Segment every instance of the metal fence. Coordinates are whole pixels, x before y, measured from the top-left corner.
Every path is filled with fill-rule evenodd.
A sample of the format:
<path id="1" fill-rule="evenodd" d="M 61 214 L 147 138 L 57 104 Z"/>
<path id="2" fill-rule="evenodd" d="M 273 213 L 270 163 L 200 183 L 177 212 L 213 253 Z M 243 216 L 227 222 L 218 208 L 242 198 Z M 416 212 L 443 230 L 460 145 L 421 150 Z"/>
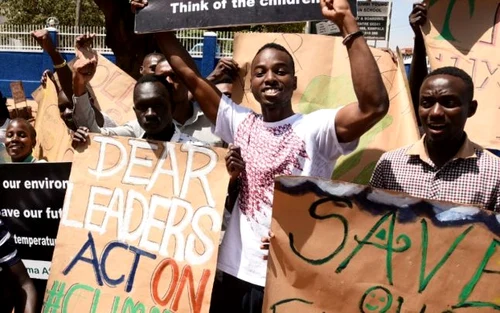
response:
<path id="1" fill-rule="evenodd" d="M 42 52 L 41 48 L 31 36 L 31 32 L 46 27 L 42 25 L 16 25 L 2 24 L 0 27 L 0 51 L 37 51 Z M 105 41 L 106 31 L 104 27 L 72 26 L 59 26 L 58 49 L 62 52 L 73 52 L 75 39 L 79 34 L 90 33 L 96 35 L 93 46 L 96 51 L 102 54 L 107 54 L 112 53 L 111 49 L 106 46 Z M 176 33 L 179 39 L 193 57 L 202 57 L 203 47 L 204 30 L 183 30 Z M 232 57 L 234 32 L 223 32 L 217 31 L 217 57 Z"/>
<path id="2" fill-rule="evenodd" d="M 203 41 L 205 30 L 182 30 L 177 32 L 177 36 L 183 45 L 190 53 L 194 57 L 201 57 L 203 50 Z M 231 57 L 233 52 L 233 47 L 234 33 L 229 31 L 216 31 L 217 36 L 217 40 L 216 57 Z"/>
<path id="3" fill-rule="evenodd" d="M 87 33 L 96 35 L 93 41 L 93 46 L 96 51 L 102 54 L 108 54 L 112 53 L 112 50 L 106 46 L 105 41 L 106 32 L 104 27 L 72 26 L 59 26 L 58 29 L 59 33 L 58 34 L 59 45 L 58 46 L 60 52 L 74 52 L 75 38 L 80 35 Z"/>

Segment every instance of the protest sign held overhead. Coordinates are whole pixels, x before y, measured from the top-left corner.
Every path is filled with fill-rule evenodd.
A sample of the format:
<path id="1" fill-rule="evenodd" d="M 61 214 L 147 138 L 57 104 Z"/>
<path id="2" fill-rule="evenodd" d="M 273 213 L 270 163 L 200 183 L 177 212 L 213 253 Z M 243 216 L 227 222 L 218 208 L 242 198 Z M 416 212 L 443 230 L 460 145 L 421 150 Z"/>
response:
<path id="1" fill-rule="evenodd" d="M 91 135 L 90 144 L 84 152 L 75 154 L 70 180 L 64 206 L 44 308 L 45 312 L 165 312 L 188 312 L 197 313 L 208 312 L 217 256 L 223 208 L 228 180 L 224 160 L 224 150 L 201 146 L 147 141 L 139 139 Z"/>
<path id="2" fill-rule="evenodd" d="M 10 87 L 12 95 L 14 102 L 14 104 L 25 102 L 26 102 L 26 98 L 22 81 L 16 81 L 10 83 Z"/>
<path id="3" fill-rule="evenodd" d="M 283 45 L 291 54 L 295 62 L 297 81 L 297 88 L 293 93 L 292 104 L 294 111 L 306 114 L 320 109 L 331 108 L 339 108 L 344 105 L 357 101 L 353 87 L 346 48 L 342 43 L 342 39 L 334 37 L 301 34 L 253 33 L 244 34 L 240 33 L 235 36 L 233 57 L 242 69 L 244 77 L 236 82 L 233 88 L 233 98 L 236 102 L 249 107 L 257 112 L 261 111 L 260 105 L 256 102 L 250 89 L 250 65 L 258 49 L 266 43 L 273 42 Z M 367 183 L 380 156 L 384 152 L 414 143 L 419 137 L 415 115 L 413 109 L 402 61 L 395 63 L 390 54 L 379 49 L 372 49 L 390 98 L 390 106 L 388 114 L 375 126 L 361 137 L 357 150 L 349 155 L 341 157 L 337 160 L 337 165 L 333 177 L 337 179 L 359 183 Z"/>
<path id="4" fill-rule="evenodd" d="M 2 206 L 0 210 L 0 217 L 8 227 L 12 235 L 18 252 L 30 276 L 33 280 L 39 297 L 39 307 L 43 302 L 43 297 L 51 266 L 51 262 L 65 195 L 67 183 L 71 168 L 71 163 L 17 163 L 15 164 L 0 164 L 0 175 L 2 182 L 0 189 L 0 199 L 2 199 Z"/>
<path id="5" fill-rule="evenodd" d="M 90 83 L 92 95 L 96 105 L 102 112 L 107 114 L 118 126 L 136 118 L 133 108 L 133 89 L 136 82 L 133 78 L 107 59 L 101 55 L 98 55 L 98 63 L 96 73 Z"/>
<path id="6" fill-rule="evenodd" d="M 358 1 L 358 11 L 357 18 L 359 29 L 364 32 L 364 37 L 369 40 L 378 40 L 387 41 L 389 38 L 390 18 L 391 16 L 392 2 L 386 1 Z M 340 28 L 332 22 L 328 20 L 314 23 L 315 33 L 325 35 L 341 35 Z"/>
<path id="7" fill-rule="evenodd" d="M 211 27 L 262 24 L 284 23 L 319 20 L 323 18 L 318 0 L 188 0 L 149 0 L 148 5 L 137 13 L 135 27 L 136 33 L 150 33 L 170 30 L 196 28 L 207 28 Z M 352 11 L 356 13 L 356 0 L 349 0 Z"/>
<path id="8" fill-rule="evenodd" d="M 500 62 L 499 46 L 500 26 L 500 0 L 475 0 L 465 1 L 443 0 L 435 0 L 428 3 L 428 17 L 429 23 L 422 28 L 425 35 L 425 42 L 430 65 L 432 69 L 448 66 L 454 66 L 462 69 L 471 75 L 475 86 L 474 97 L 478 102 L 477 113 L 468 120 L 465 129 L 469 137 L 474 138 L 475 142 L 485 147 L 500 149 L 500 129 L 497 124 L 500 119 L 500 107 L 496 100 L 496 96 L 500 90 L 500 74 L 498 70 Z"/>
<path id="9" fill-rule="evenodd" d="M 305 177 L 279 177 L 276 183 L 273 213 L 272 230 L 275 236 L 271 241 L 263 313 L 300 312 L 421 312 L 491 312 L 500 310 L 500 285 L 497 280 L 500 270 L 500 217 L 477 208 L 413 198 L 406 195 L 371 189 L 364 186 Z"/>
<path id="10" fill-rule="evenodd" d="M 71 145 L 71 138 L 70 131 L 60 116 L 60 112 L 58 104 L 58 97 L 55 84 L 48 78 L 45 88 L 39 94 L 41 101 L 38 105 L 38 110 L 37 117 L 35 121 L 35 128 L 37 132 L 37 142 L 32 155 L 38 159 L 44 159 L 50 162 L 72 161 L 73 151 Z"/>
<path id="11" fill-rule="evenodd" d="M 90 82 L 88 90 L 95 105 L 98 109 L 110 117 L 118 126 L 136 118 L 133 108 L 133 91 L 136 81 L 129 75 L 102 55 L 98 54 L 98 62 L 95 75 Z M 72 66 L 74 60 L 72 60 L 69 65 Z"/>

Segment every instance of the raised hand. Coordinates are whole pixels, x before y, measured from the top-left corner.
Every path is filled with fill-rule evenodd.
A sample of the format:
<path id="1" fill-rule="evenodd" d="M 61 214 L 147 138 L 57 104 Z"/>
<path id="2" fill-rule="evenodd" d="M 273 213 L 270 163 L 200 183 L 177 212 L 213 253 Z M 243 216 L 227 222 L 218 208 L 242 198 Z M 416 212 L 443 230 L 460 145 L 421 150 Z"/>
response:
<path id="1" fill-rule="evenodd" d="M 411 27 L 415 34 L 421 34 L 420 27 L 424 25 L 426 23 L 427 19 L 427 8 L 426 3 L 422 2 L 420 3 L 415 3 L 414 2 L 412 11 L 409 16 L 409 22 Z"/>
<path id="2" fill-rule="evenodd" d="M 37 42 L 44 51 L 49 52 L 55 51 L 55 48 L 51 39 L 49 33 L 46 29 L 40 29 L 42 30 L 37 30 L 32 32 L 31 35 Z"/>
<path id="3" fill-rule="evenodd" d="M 148 2 L 147 0 L 130 0 L 131 10 L 134 14 L 139 10 L 147 6 Z"/>
<path id="4" fill-rule="evenodd" d="M 97 64 L 96 60 L 81 59 L 77 59 L 73 65 L 73 77 L 74 89 L 76 84 L 81 85 L 85 85 L 91 81 L 96 72 Z"/>
<path id="5" fill-rule="evenodd" d="M 46 89 L 46 85 L 47 79 L 53 80 L 51 81 L 55 82 L 55 80 L 53 76 L 53 73 L 49 70 L 45 70 L 42 74 L 40 81 L 40 82 L 44 89 L 45 87 Z"/>
<path id="6" fill-rule="evenodd" d="M 226 75 L 234 79 L 238 76 L 238 72 L 239 68 L 238 64 L 231 58 L 221 58 L 213 71 L 207 78 L 207 79 L 212 81 L 216 81 L 221 79 Z"/>
<path id="7" fill-rule="evenodd" d="M 321 0 L 320 3 L 322 13 L 325 18 L 330 20 L 336 24 L 341 28 L 342 28 L 345 16 L 352 16 L 351 9 L 348 0 Z"/>
<path id="8" fill-rule="evenodd" d="M 75 96 L 79 96 L 83 95 L 86 91 L 86 84 L 88 84 L 96 73 L 98 58 L 97 54 L 92 48 L 92 46 L 94 35 L 85 34 L 78 36 L 76 40 L 75 51 L 77 58 L 73 65 L 73 92 Z"/>
<path id="9" fill-rule="evenodd" d="M 83 59 L 94 60 L 97 62 L 97 54 L 92 48 L 93 41 L 95 36 L 95 34 L 83 34 L 85 35 L 81 35 L 76 38 L 75 49 L 75 53 L 77 58 L 79 59 Z"/>
<path id="10" fill-rule="evenodd" d="M 86 127 L 79 127 L 72 135 L 72 146 L 75 150 L 76 149 L 85 147 L 88 142 L 89 138 L 89 129 Z"/>

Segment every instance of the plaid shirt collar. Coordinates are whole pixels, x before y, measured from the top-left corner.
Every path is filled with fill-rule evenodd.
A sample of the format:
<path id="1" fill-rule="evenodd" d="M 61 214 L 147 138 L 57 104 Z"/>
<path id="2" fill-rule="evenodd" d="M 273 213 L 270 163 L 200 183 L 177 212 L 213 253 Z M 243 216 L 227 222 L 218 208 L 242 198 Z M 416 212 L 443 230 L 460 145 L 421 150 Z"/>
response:
<path id="1" fill-rule="evenodd" d="M 464 142 L 459 150 L 456 154 L 450 161 L 453 161 L 457 159 L 462 159 L 477 158 L 476 150 L 482 151 L 483 149 L 482 147 L 476 144 L 469 140 L 467 134 Z M 425 145 L 425 133 L 421 139 L 417 142 L 408 150 L 406 154 L 409 155 L 417 156 L 423 161 L 427 163 L 431 160 L 428 154 L 427 149 Z"/>

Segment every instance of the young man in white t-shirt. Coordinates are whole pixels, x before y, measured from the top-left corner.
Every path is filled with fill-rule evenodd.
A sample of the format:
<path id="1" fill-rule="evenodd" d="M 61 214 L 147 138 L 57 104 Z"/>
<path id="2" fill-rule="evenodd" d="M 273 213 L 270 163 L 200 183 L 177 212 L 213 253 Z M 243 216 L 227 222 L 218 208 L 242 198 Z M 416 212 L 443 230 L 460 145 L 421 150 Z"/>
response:
<path id="1" fill-rule="evenodd" d="M 267 236 L 270 227 L 274 186 L 274 177 L 281 175 L 303 175 L 330 178 L 337 158 L 355 149 L 358 138 L 379 121 L 387 112 L 389 104 L 388 96 L 376 63 L 351 11 L 347 0 L 322 0 L 321 7 L 324 16 L 337 24 L 342 31 L 351 66 L 353 83 L 358 102 L 333 110 L 322 110 L 306 115 L 293 113 L 291 102 L 292 95 L 297 86 L 293 58 L 285 48 L 276 44 L 265 45 L 256 55 L 251 66 L 251 90 L 256 100 L 261 104 L 262 114 L 256 114 L 249 109 L 238 105 L 222 94 L 216 87 L 201 76 L 192 58 L 172 33 L 157 34 L 158 43 L 177 76 L 183 80 L 207 117 L 215 124 L 215 134 L 225 141 L 240 146 L 245 168 L 240 175 L 241 190 L 220 250 L 218 268 L 224 272 L 222 283 L 214 288 L 211 312 L 261 312 L 266 275 L 265 251 L 260 249 L 262 237 Z M 237 64 L 227 64 L 228 70 Z"/>

